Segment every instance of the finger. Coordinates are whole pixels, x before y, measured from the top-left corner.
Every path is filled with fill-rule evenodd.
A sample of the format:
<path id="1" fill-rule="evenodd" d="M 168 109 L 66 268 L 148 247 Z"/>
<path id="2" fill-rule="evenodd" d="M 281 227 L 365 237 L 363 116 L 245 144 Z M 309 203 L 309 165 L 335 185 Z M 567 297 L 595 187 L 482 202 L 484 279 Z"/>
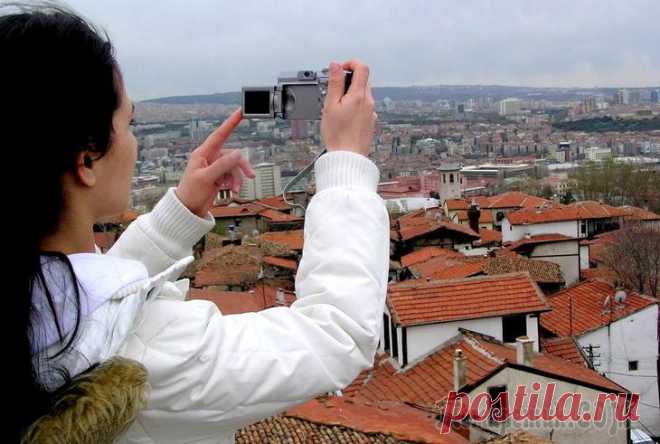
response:
<path id="1" fill-rule="evenodd" d="M 329 70 L 328 89 L 326 99 L 330 103 L 339 103 L 344 94 L 345 74 L 343 68 L 338 63 L 332 62 L 330 65 Z"/>
<path id="2" fill-rule="evenodd" d="M 372 96 L 371 82 L 369 81 L 366 86 L 365 94 L 368 100 L 375 102 L 373 95 Z"/>
<path id="3" fill-rule="evenodd" d="M 368 66 L 355 59 L 342 64 L 342 68 L 344 69 L 353 71 L 353 75 L 347 95 L 359 94 L 364 94 L 368 82 L 369 74 L 369 70 Z"/>
<path id="4" fill-rule="evenodd" d="M 241 155 L 239 151 L 232 151 L 231 153 L 222 156 L 202 170 L 207 179 L 211 183 L 217 183 L 222 180 L 223 176 L 231 173 L 231 171 L 239 165 L 241 159 Z"/>
<path id="5" fill-rule="evenodd" d="M 202 156 L 208 158 L 221 149 L 226 140 L 229 138 L 233 131 L 240 123 L 242 119 L 242 111 L 240 108 L 235 111 L 223 122 L 221 126 L 211 133 L 203 143 L 194 151 Z"/>
<path id="6" fill-rule="evenodd" d="M 242 184 L 243 178 L 243 174 L 240 168 L 238 167 L 233 169 L 231 173 L 232 179 L 232 191 L 236 193 L 238 193 Z"/>

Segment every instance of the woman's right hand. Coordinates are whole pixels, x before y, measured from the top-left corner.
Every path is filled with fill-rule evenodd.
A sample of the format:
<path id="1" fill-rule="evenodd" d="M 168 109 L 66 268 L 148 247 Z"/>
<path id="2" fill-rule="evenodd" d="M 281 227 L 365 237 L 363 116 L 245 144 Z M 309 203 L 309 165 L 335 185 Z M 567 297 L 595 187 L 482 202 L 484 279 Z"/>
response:
<path id="1" fill-rule="evenodd" d="M 345 150 L 368 156 L 372 146 L 377 116 L 373 109 L 375 104 L 368 81 L 369 75 L 369 67 L 356 59 L 342 64 L 330 63 L 328 89 L 324 105 L 321 123 L 321 135 L 327 151 Z M 353 76 L 348 92 L 344 96 L 344 70 L 353 70 Z"/>

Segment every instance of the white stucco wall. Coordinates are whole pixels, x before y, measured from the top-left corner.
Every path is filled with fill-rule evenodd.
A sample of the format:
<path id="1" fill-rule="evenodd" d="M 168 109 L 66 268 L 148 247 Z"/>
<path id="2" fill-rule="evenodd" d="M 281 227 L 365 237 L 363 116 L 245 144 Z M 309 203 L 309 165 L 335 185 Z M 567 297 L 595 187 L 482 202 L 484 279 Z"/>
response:
<path id="1" fill-rule="evenodd" d="M 600 364 L 596 369 L 632 392 L 640 394 L 639 414 L 641 422 L 656 435 L 660 437 L 660 401 L 658 397 L 657 372 L 658 346 L 657 326 L 658 318 L 658 305 L 653 305 L 631 315 L 599 329 L 585 334 L 577 338 L 580 346 L 585 347 L 592 345 L 601 347 L 594 352 L 601 355 L 596 362 Z M 628 362 L 637 360 L 639 364 L 637 371 L 628 371 Z"/>
<path id="2" fill-rule="evenodd" d="M 625 424 L 618 424 L 618 427 L 606 427 L 599 429 L 593 426 L 587 427 L 564 428 L 555 424 L 547 424 L 542 420 L 534 421 L 528 424 L 504 423 L 500 424 L 490 423 L 487 419 L 478 424 L 484 428 L 500 434 L 506 434 L 521 429 L 525 429 L 534 434 L 558 444 L 590 443 L 599 444 L 625 444 L 627 440 L 627 433 Z M 527 393 L 537 392 L 533 390 L 533 383 L 540 383 L 542 387 L 546 387 L 548 383 L 554 382 L 556 386 L 551 407 L 555 407 L 560 396 L 564 393 L 580 393 L 583 401 L 595 402 L 598 396 L 599 391 L 580 385 L 512 368 L 507 368 L 494 375 L 470 392 L 471 398 L 480 393 L 487 392 L 489 387 L 501 385 L 506 385 L 509 396 L 509 408 L 513 409 L 516 388 L 520 385 L 525 386 Z M 495 437 L 475 427 L 470 427 L 470 442 L 478 442 Z M 615 403 L 604 403 L 603 417 L 608 419 L 608 424 L 612 424 Z M 539 397 L 539 413 L 543 398 Z M 526 401 L 523 405 L 523 412 L 527 411 Z M 570 410 L 570 404 L 565 409 Z"/>
<path id="3" fill-rule="evenodd" d="M 589 247 L 586 245 L 581 245 L 580 248 L 580 269 L 583 270 L 588 269 L 590 268 L 589 259 Z"/>
<path id="4" fill-rule="evenodd" d="M 547 223 L 538 224 L 512 225 L 509 222 L 507 218 L 505 218 L 502 223 L 502 230 L 503 242 L 514 241 L 522 239 L 526 234 L 535 235 L 557 233 L 573 237 L 578 237 L 578 228 L 579 226 L 577 221 L 567 221 Z"/>
<path id="5" fill-rule="evenodd" d="M 561 242 L 554 242 L 536 245 L 530 256 L 530 257 L 555 263 L 559 265 L 567 287 L 578 281 L 580 277 L 579 241 L 575 240 Z"/>
<path id="6" fill-rule="evenodd" d="M 501 341 L 503 332 L 502 321 L 502 317 L 494 317 L 490 318 L 486 318 L 407 327 L 407 342 L 408 364 L 424 356 L 434 349 L 440 346 L 459 333 L 459 328 L 463 328 L 483 334 L 491 336 Z M 526 318 L 527 332 L 527 336 L 534 340 L 534 345 L 535 351 L 538 351 L 538 318 L 528 314 Z M 403 358 L 400 352 L 399 363 L 402 364 Z"/>

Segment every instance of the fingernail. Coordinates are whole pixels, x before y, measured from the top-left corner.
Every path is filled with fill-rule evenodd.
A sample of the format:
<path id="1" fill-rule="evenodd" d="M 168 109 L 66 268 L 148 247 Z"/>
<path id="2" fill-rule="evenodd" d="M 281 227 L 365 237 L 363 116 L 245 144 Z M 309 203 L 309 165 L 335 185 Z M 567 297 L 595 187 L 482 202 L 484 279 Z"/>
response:
<path id="1" fill-rule="evenodd" d="M 335 62 L 331 62 L 330 65 L 330 72 L 334 74 L 338 73 L 340 68 L 339 64 Z"/>

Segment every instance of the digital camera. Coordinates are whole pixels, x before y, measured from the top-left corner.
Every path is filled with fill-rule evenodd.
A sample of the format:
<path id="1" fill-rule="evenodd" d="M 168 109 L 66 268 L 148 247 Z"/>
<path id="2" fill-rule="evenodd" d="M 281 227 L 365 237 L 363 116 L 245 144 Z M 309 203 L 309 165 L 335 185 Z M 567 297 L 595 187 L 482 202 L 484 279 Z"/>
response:
<path id="1" fill-rule="evenodd" d="M 328 83 L 328 68 L 321 71 L 303 70 L 293 74 L 286 74 L 280 75 L 276 86 L 270 87 L 242 87 L 242 107 L 244 118 L 278 118 L 290 120 L 319 120 L 327 91 Z M 344 94 L 348 91 L 353 73 L 348 70 L 345 74 L 345 81 Z"/>

